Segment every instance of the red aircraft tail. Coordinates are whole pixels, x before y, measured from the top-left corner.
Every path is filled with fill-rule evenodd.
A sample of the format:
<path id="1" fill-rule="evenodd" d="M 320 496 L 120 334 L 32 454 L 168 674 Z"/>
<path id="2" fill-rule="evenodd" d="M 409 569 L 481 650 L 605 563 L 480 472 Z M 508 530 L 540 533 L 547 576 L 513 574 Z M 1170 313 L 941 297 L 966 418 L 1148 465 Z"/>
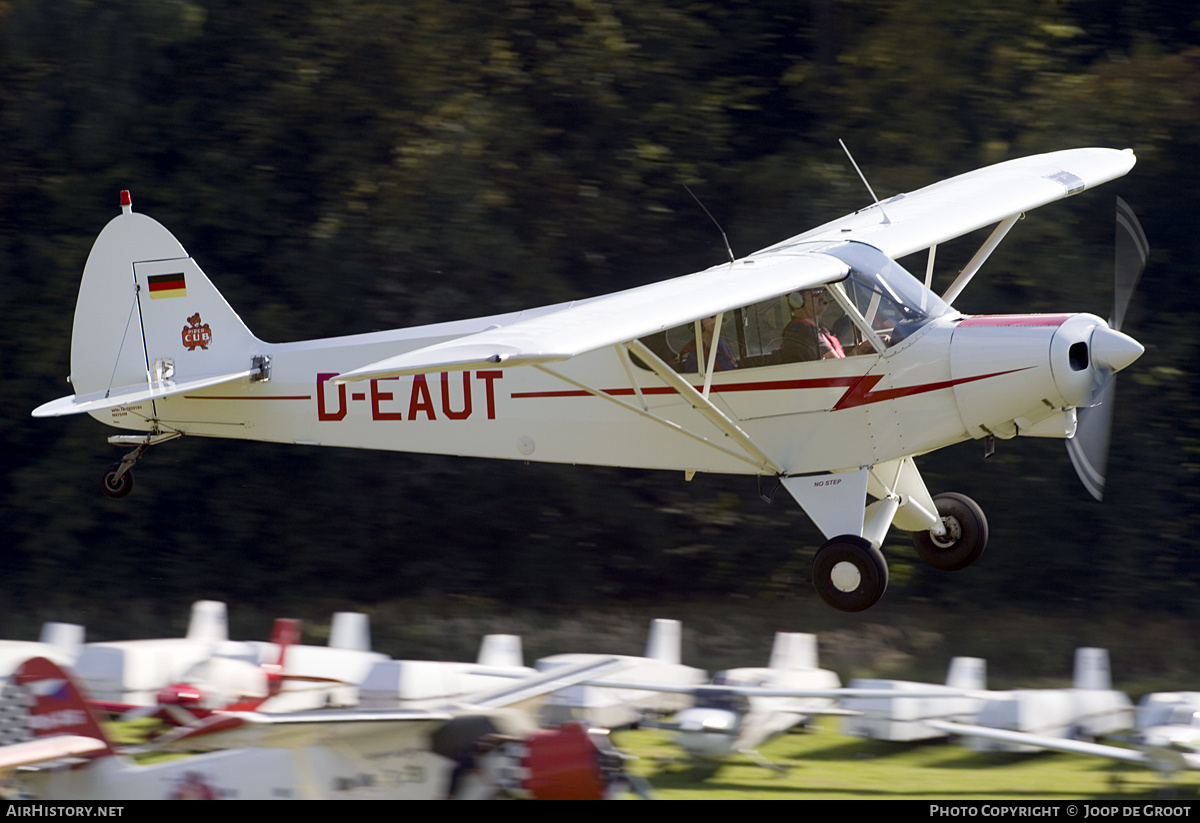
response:
<path id="1" fill-rule="evenodd" d="M 270 639 L 271 643 L 278 645 L 279 649 L 279 656 L 275 664 L 268 664 L 263 667 L 267 670 L 268 692 L 272 697 L 282 689 L 285 667 L 285 660 L 288 648 L 299 642 L 301 635 L 301 621 L 296 619 L 280 618 L 275 621 Z"/>
<path id="2" fill-rule="evenodd" d="M 68 737 L 72 739 L 88 738 L 101 744 L 87 747 L 89 756 L 95 757 L 116 754 L 96 716 L 88 705 L 80 687 L 69 673 L 45 658 L 32 658 L 18 667 L 9 684 L 0 694 L 0 744 L 25 743 L 46 738 Z"/>

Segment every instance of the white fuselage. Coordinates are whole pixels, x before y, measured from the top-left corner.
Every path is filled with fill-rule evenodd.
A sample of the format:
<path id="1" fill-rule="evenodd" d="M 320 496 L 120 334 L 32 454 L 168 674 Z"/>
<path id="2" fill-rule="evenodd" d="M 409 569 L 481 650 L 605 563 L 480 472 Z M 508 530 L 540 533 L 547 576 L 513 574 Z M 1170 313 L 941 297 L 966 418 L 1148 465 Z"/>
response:
<path id="1" fill-rule="evenodd" d="M 120 428 L 177 430 L 185 434 L 306 444 L 599 465 L 752 474 L 763 471 L 677 392 L 652 372 L 630 363 L 614 349 L 599 350 L 549 367 L 512 367 L 389 378 L 337 385 L 330 378 L 371 360 L 476 331 L 513 318 L 495 317 L 418 328 L 286 344 L 257 343 L 245 354 L 270 356 L 270 381 L 239 381 L 93 413 L 98 420 Z M 712 376 L 711 399 L 789 474 L 806 474 L 872 465 L 990 434 L 1006 438 L 1018 433 L 1064 437 L 1073 432 L 1072 398 L 1059 373 L 1068 370 L 1065 349 L 1054 363 L 1059 328 L 1104 325 L 1089 314 L 979 319 L 952 315 L 936 319 L 885 353 L 717 372 Z M 196 358 L 207 353 L 198 349 L 169 355 Z"/>

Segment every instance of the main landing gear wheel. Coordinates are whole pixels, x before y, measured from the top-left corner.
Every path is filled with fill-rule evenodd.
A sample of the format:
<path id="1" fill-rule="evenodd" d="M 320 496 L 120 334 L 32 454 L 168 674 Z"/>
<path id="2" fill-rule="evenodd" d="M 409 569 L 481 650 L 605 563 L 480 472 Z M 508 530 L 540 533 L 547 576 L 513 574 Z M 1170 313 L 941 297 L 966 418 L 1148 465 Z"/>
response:
<path id="1" fill-rule="evenodd" d="M 864 538 L 853 535 L 841 535 L 826 542 L 817 552 L 813 567 L 813 583 L 820 597 L 833 608 L 847 612 L 863 611 L 876 603 L 885 592 L 888 580 L 888 568 L 880 550 Z"/>
<path id="2" fill-rule="evenodd" d="M 101 487 L 104 494 L 111 498 L 122 498 L 126 496 L 132 491 L 134 482 L 132 470 L 127 470 L 123 475 L 117 476 L 122 464 L 121 462 L 110 464 L 104 471 L 101 478 Z"/>
<path id="3" fill-rule="evenodd" d="M 986 518 L 981 508 L 970 498 L 958 493 L 942 493 L 933 498 L 940 518 L 947 531 L 946 536 L 938 537 L 929 532 L 916 532 L 913 537 L 915 546 L 920 557 L 932 567 L 945 571 L 957 571 L 970 566 L 981 556 L 986 546 L 989 532 Z"/>

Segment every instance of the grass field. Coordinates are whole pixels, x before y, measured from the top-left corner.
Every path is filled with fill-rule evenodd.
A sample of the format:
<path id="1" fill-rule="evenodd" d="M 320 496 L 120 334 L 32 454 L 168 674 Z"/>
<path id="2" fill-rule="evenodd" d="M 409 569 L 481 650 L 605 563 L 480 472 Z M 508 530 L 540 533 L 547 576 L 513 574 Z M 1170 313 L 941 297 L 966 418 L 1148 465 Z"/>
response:
<path id="1" fill-rule="evenodd" d="M 902 744 L 863 740 L 837 734 L 835 720 L 825 728 L 784 735 L 759 750 L 772 763 L 786 768 L 783 775 L 761 767 L 745 756 L 735 756 L 706 779 L 682 761 L 670 762 L 679 755 L 666 732 L 655 730 L 622 731 L 613 738 L 622 750 L 639 758 L 630 764 L 630 770 L 649 779 L 660 799 L 846 799 L 965 800 L 986 799 L 1009 801 L 1080 799 L 1134 800 L 1162 797 L 1164 782 L 1150 770 L 1097 758 L 1051 753 L 1023 755 L 973 753 L 955 743 Z M 1200 789 L 1200 773 L 1185 773 L 1172 782 L 1174 796 L 1194 799 Z"/>

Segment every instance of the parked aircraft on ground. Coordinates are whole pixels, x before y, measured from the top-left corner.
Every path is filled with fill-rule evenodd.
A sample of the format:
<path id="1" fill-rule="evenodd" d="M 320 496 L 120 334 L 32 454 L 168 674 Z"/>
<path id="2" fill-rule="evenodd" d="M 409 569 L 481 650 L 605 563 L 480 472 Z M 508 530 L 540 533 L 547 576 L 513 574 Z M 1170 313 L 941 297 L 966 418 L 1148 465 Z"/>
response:
<path id="1" fill-rule="evenodd" d="M 493 634 L 484 637 L 475 663 L 425 660 L 386 660 L 374 665 L 359 687 L 359 708 L 422 708 L 443 703 L 515 678 L 529 677 L 537 671 L 524 665 L 519 635 Z"/>
<path id="2" fill-rule="evenodd" d="M 37 408 L 35 417 L 85 413 L 127 432 L 109 440 L 132 450 L 102 473 L 102 489 L 114 498 L 131 491 L 133 464 L 151 447 L 187 435 L 570 463 L 744 474 L 785 487 L 828 539 L 814 558 L 813 583 L 825 602 L 846 612 L 867 609 L 883 595 L 889 574 L 880 548 L 891 525 L 912 532 L 921 557 L 940 570 L 965 569 L 983 553 L 989 529 L 981 508 L 957 492 L 932 496 L 916 470 L 915 456 L 966 440 L 1032 436 L 1066 438 L 1079 475 L 1095 497 L 1103 492 L 1114 374 L 1137 360 L 1144 348 L 1118 329 L 1146 256 L 1146 240 L 1130 211 L 1119 205 L 1117 287 L 1110 322 L 1089 314 L 961 315 L 952 304 L 1024 212 L 1121 177 L 1136 163 L 1131 150 L 1083 148 L 1011 160 L 890 198 L 744 257 L 697 273 L 601 297 L 503 315 L 331 339 L 279 344 L 257 340 L 169 230 L 133 210 L 125 191 L 120 214 L 99 234 L 86 264 L 74 318 L 70 376 L 75 393 Z M 995 223 L 996 229 L 940 297 L 931 291 L 937 245 Z M 929 251 L 924 284 L 894 261 L 919 251 Z"/>
<path id="3" fill-rule="evenodd" d="M 677 712 L 670 723 L 660 726 L 675 731 L 674 740 L 693 760 L 717 763 L 736 752 L 750 756 L 762 765 L 773 768 L 756 750 L 767 741 L 816 716 L 846 714 L 834 697 L 773 696 L 742 693 L 740 688 L 829 692 L 840 689 L 841 683 L 836 673 L 817 667 L 817 637 L 811 634 L 778 632 L 775 638 L 768 666 L 737 668 L 719 672 L 710 685 L 694 690 L 695 705 Z"/>
<path id="4" fill-rule="evenodd" d="M 926 721 L 936 719 L 972 722 L 990 693 L 986 691 L 986 661 L 980 658 L 956 657 L 951 660 L 944 686 L 910 681 L 868 678 L 857 678 L 851 681 L 850 688 L 879 690 L 878 697 L 852 697 L 844 700 L 841 705 L 852 713 L 843 721 L 843 732 L 847 735 L 879 740 L 907 742 L 942 737 L 943 733 L 932 728 Z"/>
<path id="5" fill-rule="evenodd" d="M 84 685 L 90 695 L 97 700 L 140 706 L 153 706 L 157 704 L 160 691 L 170 684 L 180 682 L 191 667 L 216 655 L 247 660 L 253 659 L 253 650 L 248 644 L 229 640 L 226 604 L 218 601 L 196 601 L 192 606 L 188 627 L 184 637 L 144 639 L 84 644 L 72 666 L 73 673 Z"/>
<path id="6" fill-rule="evenodd" d="M 61 665 L 72 665 L 77 658 L 84 642 L 85 630 L 81 625 L 56 622 L 45 622 L 42 627 L 38 641 L 26 641 L 0 640 L 0 678 L 7 677 L 19 664 L 32 657 L 39 656 L 46 657 Z"/>
<path id="7" fill-rule="evenodd" d="M 1067 689 L 1019 689 L 992 693 L 982 704 L 972 724 L 980 727 L 1009 730 L 1041 738 L 1088 740 L 1130 728 L 1135 720 L 1131 701 L 1124 693 L 1112 689 L 1108 654 L 1105 649 L 1079 647 L 1076 651 L 1073 686 Z M 966 738 L 964 746 L 979 751 L 1033 752 L 1036 746 L 1019 742 L 1014 738 L 993 738 L 973 735 Z M 929 724 L 945 732 L 946 722 Z"/>
<path id="8" fill-rule="evenodd" d="M 570 720 L 579 720 L 607 728 L 618 728 L 640 722 L 645 715 L 666 715 L 692 705 L 692 699 L 686 690 L 707 681 L 707 671 L 682 664 L 682 626 L 678 620 L 655 619 L 651 625 L 644 657 L 622 655 L 618 657 L 626 664 L 621 676 L 633 680 L 685 687 L 684 695 L 663 690 L 652 691 L 615 688 L 595 683 L 583 683 L 560 690 L 551 695 L 544 708 L 543 721 L 551 726 Z M 589 660 L 599 660 L 611 656 L 585 653 L 564 653 L 539 659 L 535 665 L 538 671 L 550 671 L 557 667 L 576 665 Z"/>
<path id="9" fill-rule="evenodd" d="M 330 710 L 276 715 L 248 711 L 216 715 L 158 739 L 156 749 L 207 753 L 141 766 L 117 751 L 95 719 L 71 676 L 52 662 L 38 657 L 22 665 L 0 699 L 0 777 L 27 766 L 16 778 L 19 790 L 42 799 L 130 800 L 143 799 L 397 799 L 486 798 L 502 794 L 557 799 L 598 799 L 630 786 L 620 756 L 603 735 L 577 727 L 538 731 L 520 706 L 570 682 L 618 670 L 621 662 L 610 659 L 539 675 L 437 710 L 405 711 Z"/>

